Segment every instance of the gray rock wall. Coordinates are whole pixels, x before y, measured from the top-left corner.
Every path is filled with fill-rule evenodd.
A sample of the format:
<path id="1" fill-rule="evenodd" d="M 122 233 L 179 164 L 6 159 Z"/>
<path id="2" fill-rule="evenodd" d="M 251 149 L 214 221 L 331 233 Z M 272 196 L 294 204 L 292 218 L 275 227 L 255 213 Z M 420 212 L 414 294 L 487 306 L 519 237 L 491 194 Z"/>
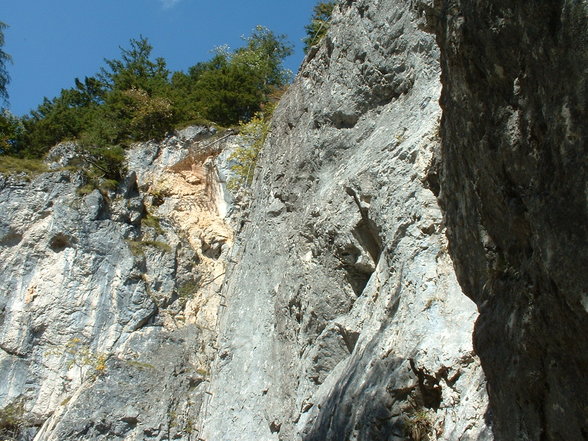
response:
<path id="1" fill-rule="evenodd" d="M 19 440 L 204 440 L 208 441 L 439 440 L 586 440 L 587 300 L 586 124 L 587 10 L 585 2 L 563 1 L 524 3 L 453 0 L 350 0 L 339 3 L 326 38 L 310 51 L 297 78 L 278 106 L 249 197 L 235 200 L 223 190 L 230 150 L 238 140 L 233 134 L 212 138 L 209 130 L 191 127 L 162 142 L 138 145 L 128 153 L 129 177 L 119 189 L 88 190 L 83 173 L 57 169 L 75 157 L 75 145 L 63 144 L 48 159 L 56 169 L 29 182 L 0 176 L 0 409 L 23 409 Z"/>
<path id="2" fill-rule="evenodd" d="M 587 384 L 588 360 L 588 294 L 588 207 L 586 195 L 587 153 L 588 4 L 580 1 L 521 2 L 460 0 L 435 2 L 437 10 L 430 10 L 441 49 L 443 92 L 441 98 L 443 113 L 442 125 L 441 194 L 452 254 L 462 288 L 477 303 L 480 313 L 473 340 L 488 378 L 497 439 L 505 440 L 588 440 Z"/>
<path id="3" fill-rule="evenodd" d="M 461 293 L 447 251 L 444 226 L 429 171 L 439 146 L 438 128 L 440 83 L 437 47 L 433 36 L 418 29 L 421 22 L 408 1 L 358 1 L 343 3 L 333 19 L 331 31 L 319 47 L 311 50 L 296 80 L 279 104 L 257 173 L 250 213 L 237 237 L 223 293 L 226 305 L 221 308 L 217 361 L 213 364 L 209 400 L 204 406 L 201 429 L 204 440 L 472 440 L 491 439 L 484 377 L 471 345 L 472 326 L 477 316 L 475 305 Z"/>
<path id="4" fill-rule="evenodd" d="M 232 233 L 219 214 L 218 205 L 225 205 L 215 177 L 214 157 L 228 140 L 220 143 L 205 130 L 191 129 L 160 143 L 139 144 L 128 152 L 129 177 L 116 189 L 92 188 L 84 172 L 59 169 L 76 156 L 75 145 L 63 144 L 54 149 L 48 160 L 58 169 L 29 181 L 16 177 L 0 178 L 0 339 L 0 437 L 31 440 L 37 431 L 35 440 L 134 440 L 193 439 L 213 353 L 218 295 L 224 272 L 224 257 L 232 241 Z"/>

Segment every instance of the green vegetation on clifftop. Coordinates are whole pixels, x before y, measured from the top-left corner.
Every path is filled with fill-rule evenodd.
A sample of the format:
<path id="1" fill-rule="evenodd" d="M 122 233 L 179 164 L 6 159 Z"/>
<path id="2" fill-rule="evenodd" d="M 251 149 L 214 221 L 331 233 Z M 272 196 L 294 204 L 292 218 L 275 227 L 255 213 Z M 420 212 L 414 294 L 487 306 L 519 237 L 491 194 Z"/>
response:
<path id="1" fill-rule="evenodd" d="M 270 99 L 271 95 L 290 81 L 291 73 L 282 67 L 283 59 L 292 53 L 292 48 L 283 35 L 278 35 L 259 25 L 244 41 L 244 46 L 233 51 L 225 47 L 217 48 L 212 60 L 197 63 L 185 72 L 169 72 L 164 58 L 152 58 L 152 47 L 146 38 L 132 39 L 128 48 L 122 48 L 119 59 L 105 60 L 105 66 L 94 76 L 75 80 L 72 88 L 62 90 L 58 97 L 47 99 L 22 120 L 4 111 L 0 117 L 0 155 L 11 155 L 26 158 L 40 158 L 54 145 L 65 140 L 77 140 L 94 160 L 94 166 L 108 174 L 113 150 L 118 152 L 132 142 L 161 139 L 175 127 L 197 122 L 206 122 L 227 126 L 250 120 Z M 0 52 L 0 74 L 4 69 L 4 52 Z"/>

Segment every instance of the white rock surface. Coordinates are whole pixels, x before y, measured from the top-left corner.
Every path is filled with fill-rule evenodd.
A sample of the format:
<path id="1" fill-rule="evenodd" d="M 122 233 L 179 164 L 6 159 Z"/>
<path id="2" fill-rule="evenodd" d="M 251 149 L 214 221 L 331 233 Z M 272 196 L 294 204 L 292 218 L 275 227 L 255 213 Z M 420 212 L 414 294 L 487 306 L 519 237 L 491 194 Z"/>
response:
<path id="1" fill-rule="evenodd" d="M 461 293 L 448 253 L 443 223 L 428 170 L 439 147 L 438 131 L 440 90 L 438 56 L 433 36 L 420 31 L 409 2 L 359 1 L 342 5 L 333 20 L 332 29 L 319 48 L 311 51 L 296 81 L 279 105 L 256 179 L 250 217 L 233 250 L 235 264 L 223 290 L 227 304 L 221 315 L 217 359 L 213 367 L 209 400 L 201 427 L 205 440 L 402 440 L 407 439 L 472 440 L 493 439 L 485 420 L 487 405 L 484 376 L 472 348 L 471 333 L 477 314 L 475 305 Z"/>

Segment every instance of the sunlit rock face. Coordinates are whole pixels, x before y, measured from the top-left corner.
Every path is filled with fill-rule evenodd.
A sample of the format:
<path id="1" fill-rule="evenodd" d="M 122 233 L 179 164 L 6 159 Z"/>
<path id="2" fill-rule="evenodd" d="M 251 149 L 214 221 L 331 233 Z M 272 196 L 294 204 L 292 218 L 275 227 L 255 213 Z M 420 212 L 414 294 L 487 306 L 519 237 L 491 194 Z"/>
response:
<path id="1" fill-rule="evenodd" d="M 20 177 L 0 177 L 0 278 L 3 282 L 0 288 L 0 405 L 3 419 L 11 411 L 22 428 L 0 427 L 3 437 L 19 432 L 22 439 L 50 440 L 83 439 L 160 439 L 171 434 L 188 439 L 184 432 L 196 424 L 214 351 L 209 343 L 214 340 L 225 258 L 232 243 L 232 230 L 225 221 L 226 204 L 217 170 L 225 165 L 216 163 L 219 153 L 233 142 L 204 128 L 191 128 L 161 142 L 136 145 L 127 152 L 127 177 L 118 187 L 106 182 L 93 187 L 84 172 L 64 167 L 77 156 L 75 144 L 58 145 L 47 158 L 52 171 L 29 181 Z"/>
<path id="2" fill-rule="evenodd" d="M 484 376 L 472 348 L 472 331 L 477 315 L 475 304 L 461 293 L 447 249 L 444 225 L 436 197 L 439 187 L 432 163 L 439 150 L 440 82 L 439 55 L 434 36 L 419 29 L 428 26 L 409 2 L 387 1 L 344 2 L 336 11 L 327 37 L 309 53 L 296 79 L 278 106 L 257 172 L 250 214 L 238 235 L 223 294 L 227 301 L 220 318 L 218 356 L 212 367 L 210 394 L 201 424 L 203 440 L 401 440 L 410 439 L 477 440 L 492 439 Z"/>

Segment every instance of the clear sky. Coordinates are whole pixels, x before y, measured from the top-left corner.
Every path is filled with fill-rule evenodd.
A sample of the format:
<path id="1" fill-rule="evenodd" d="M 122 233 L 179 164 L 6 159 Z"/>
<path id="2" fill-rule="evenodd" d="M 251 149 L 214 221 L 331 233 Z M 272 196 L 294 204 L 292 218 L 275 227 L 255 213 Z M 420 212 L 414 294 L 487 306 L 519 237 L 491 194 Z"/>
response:
<path id="1" fill-rule="evenodd" d="M 198 62 L 208 60 L 214 47 L 227 44 L 234 49 L 242 45 L 241 36 L 248 35 L 256 25 L 263 25 L 278 34 L 286 34 L 290 42 L 295 45 L 295 54 L 286 60 L 286 66 L 296 73 L 303 56 L 301 40 L 304 36 L 304 25 L 309 22 L 315 0 L 172 0 L 1 0 L 0 20 L 10 26 L 5 31 L 5 51 L 13 57 L 13 63 L 8 68 L 11 79 L 8 89 L 10 97 L 10 110 L 17 115 L 22 115 L 37 107 L 45 96 L 52 99 L 64 88 L 74 87 L 74 79 L 94 75 L 104 64 L 104 58 L 118 58 L 120 54 L 119 46 L 127 47 L 130 39 L 144 35 L 154 47 L 153 56 L 165 58 L 171 71 L 184 70 Z"/>

